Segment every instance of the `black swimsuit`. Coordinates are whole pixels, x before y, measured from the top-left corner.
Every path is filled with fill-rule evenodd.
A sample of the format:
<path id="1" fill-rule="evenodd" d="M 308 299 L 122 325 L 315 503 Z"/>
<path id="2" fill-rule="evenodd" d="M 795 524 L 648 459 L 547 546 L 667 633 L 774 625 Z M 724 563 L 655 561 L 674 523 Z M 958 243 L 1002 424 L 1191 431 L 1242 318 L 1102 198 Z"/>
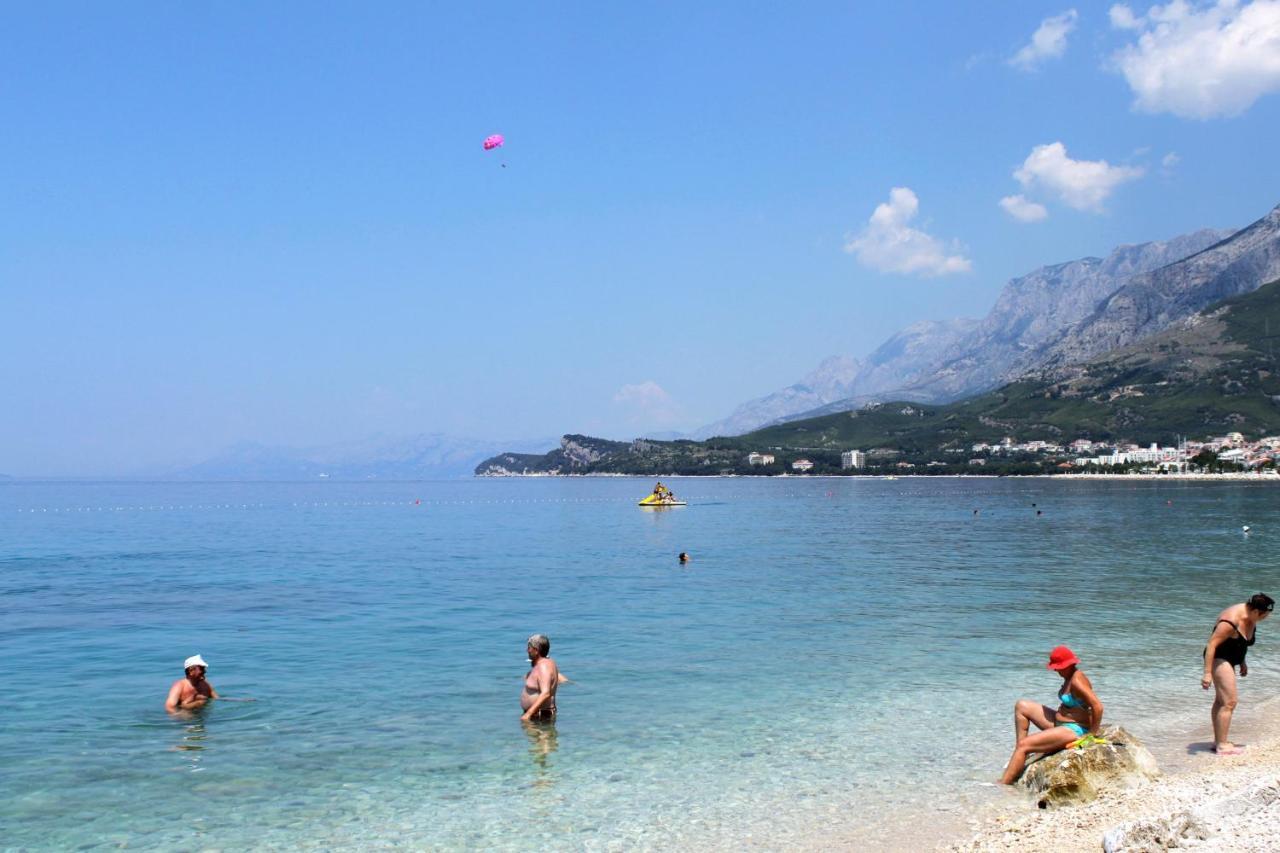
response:
<path id="1" fill-rule="evenodd" d="M 1229 620 L 1219 619 L 1215 625 L 1225 622 L 1234 628 L 1237 635 L 1226 640 L 1220 642 L 1215 651 L 1215 660 L 1225 660 L 1235 667 L 1243 664 L 1249 647 L 1253 645 L 1256 640 L 1256 625 L 1253 636 L 1246 640 L 1237 625 Z"/>

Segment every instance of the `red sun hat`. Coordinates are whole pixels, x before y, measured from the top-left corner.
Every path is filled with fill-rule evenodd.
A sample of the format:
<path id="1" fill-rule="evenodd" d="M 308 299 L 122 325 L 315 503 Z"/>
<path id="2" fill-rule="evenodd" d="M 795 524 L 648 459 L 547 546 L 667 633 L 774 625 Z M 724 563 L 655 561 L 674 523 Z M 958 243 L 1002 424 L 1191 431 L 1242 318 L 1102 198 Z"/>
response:
<path id="1" fill-rule="evenodd" d="M 1069 647 L 1063 645 L 1059 645 L 1052 650 L 1049 657 L 1049 662 L 1046 666 L 1048 669 L 1057 671 L 1079 663 L 1079 660 Z"/>

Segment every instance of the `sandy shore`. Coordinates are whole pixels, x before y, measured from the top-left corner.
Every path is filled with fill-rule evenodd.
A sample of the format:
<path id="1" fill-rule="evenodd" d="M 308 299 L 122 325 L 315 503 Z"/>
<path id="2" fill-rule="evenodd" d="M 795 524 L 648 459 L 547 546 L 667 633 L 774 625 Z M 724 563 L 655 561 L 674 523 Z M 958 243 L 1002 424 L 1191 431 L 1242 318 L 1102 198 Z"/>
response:
<path id="1" fill-rule="evenodd" d="M 1280 731 L 1280 702 L 1268 702 L 1236 735 L 1247 745 L 1243 756 L 1217 756 L 1206 750 L 1207 744 L 1189 744 L 1187 760 L 1156 780 L 1132 788 L 1107 791 L 1091 804 L 1048 811 L 1036 810 L 1027 800 L 995 809 L 973 821 L 976 834 L 960 842 L 943 845 L 938 849 L 968 853 L 995 851 L 1102 851 L 1104 836 L 1123 825 L 1130 828 L 1128 845 L 1118 847 L 1124 851 L 1169 850 L 1171 837 L 1182 836 L 1180 845 L 1206 851 L 1273 851 L 1280 848 L 1280 736 L 1265 734 Z"/>

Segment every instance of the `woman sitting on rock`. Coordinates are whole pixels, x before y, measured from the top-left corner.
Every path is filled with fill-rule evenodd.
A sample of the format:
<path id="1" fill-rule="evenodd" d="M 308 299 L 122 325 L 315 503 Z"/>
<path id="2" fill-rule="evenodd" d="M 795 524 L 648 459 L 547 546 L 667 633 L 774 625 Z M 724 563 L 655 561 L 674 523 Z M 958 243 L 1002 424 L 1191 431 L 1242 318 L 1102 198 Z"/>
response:
<path id="1" fill-rule="evenodd" d="M 1247 677 L 1248 669 L 1245 659 L 1248 650 L 1257 640 L 1257 625 L 1271 613 L 1274 607 L 1274 599 L 1260 592 L 1246 602 L 1232 605 L 1221 612 L 1204 651 L 1204 672 L 1201 683 L 1202 688 L 1215 687 L 1215 697 L 1211 711 L 1216 753 L 1222 755 L 1238 754 L 1243 751 L 1233 745 L 1228 738 L 1230 723 L 1237 703 L 1236 666 L 1240 677 Z"/>
<path id="2" fill-rule="evenodd" d="M 1002 784 L 1013 784 L 1025 770 L 1028 753 L 1050 754 L 1063 750 L 1087 734 L 1097 735 L 1103 714 L 1103 705 L 1093 691 L 1091 683 L 1087 676 L 1077 668 L 1079 660 L 1067 646 L 1057 646 L 1050 654 L 1047 668 L 1056 671 L 1064 681 L 1058 693 L 1059 704 L 1056 710 L 1046 705 L 1025 699 L 1015 702 L 1015 748 L 1001 780 Z M 1034 734 L 1028 734 L 1031 722 L 1041 730 Z"/>

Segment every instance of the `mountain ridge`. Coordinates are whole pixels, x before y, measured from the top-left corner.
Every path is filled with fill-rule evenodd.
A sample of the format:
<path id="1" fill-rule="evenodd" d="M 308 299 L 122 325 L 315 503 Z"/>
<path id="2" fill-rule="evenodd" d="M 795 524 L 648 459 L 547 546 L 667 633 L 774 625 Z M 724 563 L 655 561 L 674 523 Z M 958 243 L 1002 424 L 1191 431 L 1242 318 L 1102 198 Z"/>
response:
<path id="1" fill-rule="evenodd" d="M 994 387 L 1037 365 L 1034 355 L 1053 334 L 1078 322 L 1133 275 L 1171 264 L 1229 239 L 1236 231 L 1207 228 L 1165 240 L 1117 246 L 1104 258 L 1089 257 L 1047 265 L 1007 281 L 990 310 L 983 318 L 917 322 L 895 333 L 861 362 L 858 370 L 834 393 L 827 393 L 818 406 L 802 406 L 825 395 L 798 393 L 794 389 L 807 388 L 807 378 L 789 388 L 742 403 L 730 416 L 693 432 L 698 437 L 739 434 L 743 430 L 825 412 L 853 408 L 878 399 L 902 399 L 926 402 L 947 402 Z"/>
<path id="2" fill-rule="evenodd" d="M 1280 279 L 1249 292 L 1220 301 L 1154 335 L 1081 363 L 1041 368 L 997 389 L 965 400 L 941 405 L 894 401 L 766 427 L 743 436 L 714 438 L 701 442 L 604 442 L 584 436 L 565 436 L 560 449 L 542 457 L 529 456 L 503 464 L 494 458 L 477 465 L 477 475 L 534 473 L 721 474 L 779 474 L 801 456 L 814 462 L 821 473 L 838 473 L 841 451 L 855 449 L 943 473 L 991 473 L 1000 469 L 968 466 L 971 444 L 1003 440 L 1065 442 L 1080 438 L 1101 441 L 1174 442 L 1178 437 L 1203 438 L 1235 431 L 1254 437 L 1280 434 L 1280 362 L 1275 355 L 1280 339 Z M 750 466 L 745 456 L 752 451 L 770 452 L 777 460 L 770 466 Z"/>
<path id="3" fill-rule="evenodd" d="M 303 448 L 271 445 L 248 441 L 236 443 L 202 462 L 167 472 L 169 478 L 185 480 L 285 480 L 327 478 L 342 480 L 363 480 L 368 479 L 401 480 L 457 477 L 470 475 L 478 461 L 508 448 L 529 451 L 556 445 L 556 439 L 490 441 L 459 437 L 437 432 L 403 436 L 379 435 L 364 439 Z"/>

